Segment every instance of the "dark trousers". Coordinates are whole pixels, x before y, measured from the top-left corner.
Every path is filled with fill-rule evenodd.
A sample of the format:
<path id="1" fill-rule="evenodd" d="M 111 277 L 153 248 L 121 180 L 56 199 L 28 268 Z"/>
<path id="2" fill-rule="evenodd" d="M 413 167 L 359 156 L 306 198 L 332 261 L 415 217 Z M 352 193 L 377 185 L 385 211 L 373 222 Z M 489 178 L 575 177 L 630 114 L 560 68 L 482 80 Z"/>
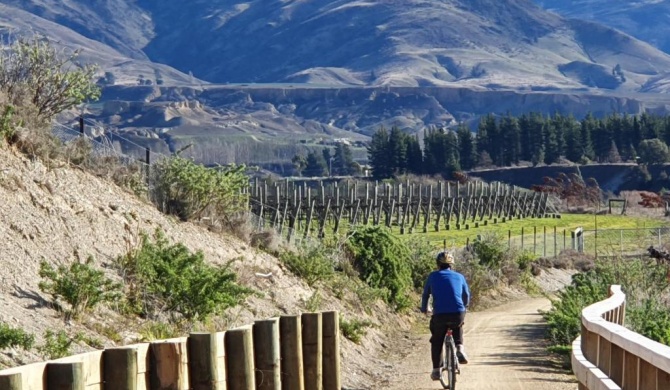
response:
<path id="1" fill-rule="evenodd" d="M 456 345 L 463 345 L 463 336 L 462 327 L 465 317 L 465 312 L 457 313 L 437 314 L 433 315 L 430 321 L 431 341 L 431 353 L 433 368 L 439 368 L 441 365 L 441 354 L 445 336 L 449 328 L 451 328 L 454 340 Z"/>

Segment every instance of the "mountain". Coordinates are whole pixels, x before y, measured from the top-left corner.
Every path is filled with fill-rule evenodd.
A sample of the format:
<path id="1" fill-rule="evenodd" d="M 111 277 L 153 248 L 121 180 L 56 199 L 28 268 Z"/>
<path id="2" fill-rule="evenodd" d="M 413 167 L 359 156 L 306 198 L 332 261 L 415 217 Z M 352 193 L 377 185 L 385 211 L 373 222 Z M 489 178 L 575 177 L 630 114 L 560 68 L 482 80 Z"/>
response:
<path id="1" fill-rule="evenodd" d="M 594 21 L 618 29 L 639 39 L 647 42 L 669 54 L 670 52 L 670 2 L 659 0 L 639 0 L 635 1 L 625 0 L 535 0 L 539 5 L 566 17 Z"/>
<path id="2" fill-rule="evenodd" d="M 669 112 L 670 55 L 623 32 L 589 20 L 567 19 L 528 0 L 245 0 L 164 0 L 160 2 L 145 0 L 0 0 L 0 30 L 10 33 L 40 32 L 63 44 L 84 49 L 84 57 L 116 75 L 115 85 L 105 85 L 101 104 L 83 109 L 95 126 L 123 133 L 134 142 L 167 152 L 193 144 L 189 152 L 200 161 L 278 164 L 287 163 L 295 153 L 329 146 L 333 139 L 348 139 L 358 160 L 366 159 L 362 144 L 378 126 L 396 126 L 413 133 L 430 126 L 451 126 L 458 122 L 475 123 L 480 115 L 491 113 L 562 112 L 574 115 L 651 112 L 661 114 Z M 139 79 L 150 80 L 153 85 L 139 85 Z"/>
<path id="3" fill-rule="evenodd" d="M 58 2 L 50 0 L 2 0 L 3 3 L 56 23 L 88 38 L 107 45 L 126 56 L 165 64 L 213 83 L 306 83 L 317 85 L 462 86 L 475 88 L 552 89 L 601 88 L 625 91 L 639 91 L 662 82 L 670 65 L 670 56 L 622 33 L 596 24 L 569 20 L 543 10 L 529 0 L 412 0 L 402 1 L 341 0 L 286 1 L 250 0 L 193 0 L 189 1 L 107 0 L 96 2 L 73 0 Z M 618 64 L 621 73 L 612 74 Z"/>
<path id="4" fill-rule="evenodd" d="M 137 83 L 138 75 L 146 75 L 153 78 L 158 75 L 169 84 L 178 84 L 193 83 L 193 78 L 169 66 L 151 61 L 140 51 L 124 50 L 123 39 L 129 40 L 130 34 L 119 38 L 119 45 L 109 45 L 105 43 L 106 39 L 96 40 L 99 36 L 88 34 L 82 28 L 81 33 L 68 27 L 72 23 L 77 20 L 90 21 L 97 20 L 96 24 L 97 28 L 121 33 L 115 24 L 106 25 L 104 15 L 96 15 L 92 9 L 88 9 L 89 12 L 74 12 L 80 5 L 75 6 L 70 2 L 59 2 L 47 8 L 47 1 L 43 6 L 33 9 L 29 1 L 10 1 L 0 1 L 0 34 L 4 37 L 31 36 L 35 34 L 47 37 L 58 45 L 66 47 L 72 50 L 77 49 L 81 50 L 80 59 L 85 62 L 98 64 L 102 71 L 109 71 L 115 74 L 118 83 Z M 62 13 L 54 12 L 63 6 Z M 9 5 L 14 3 L 22 7 L 16 7 Z M 67 9 L 66 5 L 73 7 Z"/>

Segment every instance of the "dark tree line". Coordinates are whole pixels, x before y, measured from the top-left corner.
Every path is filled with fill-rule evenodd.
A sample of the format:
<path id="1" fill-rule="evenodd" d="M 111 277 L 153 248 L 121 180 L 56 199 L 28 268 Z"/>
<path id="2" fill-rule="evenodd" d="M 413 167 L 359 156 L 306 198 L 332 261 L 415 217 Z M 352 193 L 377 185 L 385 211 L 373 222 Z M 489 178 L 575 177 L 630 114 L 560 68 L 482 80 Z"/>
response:
<path id="1" fill-rule="evenodd" d="M 354 161 L 350 146 L 344 143 L 338 143 L 331 155 L 331 149 L 327 148 L 321 150 L 321 152 L 316 151 L 310 152 L 306 155 L 298 154 L 293 157 L 292 161 L 298 174 L 306 177 L 341 176 L 353 175 L 359 172 L 360 168 L 359 164 Z"/>
<path id="2" fill-rule="evenodd" d="M 670 159 L 667 146 L 670 142 L 670 118 L 645 114 L 635 116 L 614 114 L 605 118 L 596 118 L 590 114 L 580 121 L 571 116 L 556 114 L 547 117 L 536 112 L 515 117 L 507 115 L 499 119 L 490 114 L 482 118 L 475 135 L 465 125 L 460 125 L 456 130 L 430 129 L 425 132 L 422 146 L 418 136 L 406 134 L 397 128 L 387 129 L 381 128 L 374 134 L 368 148 L 369 160 L 374 178 L 386 178 L 405 173 L 422 174 L 441 174 L 449 178 L 455 171 L 490 166 L 510 166 L 525 161 L 534 165 L 559 163 L 563 159 L 578 163 L 639 161 L 645 163 L 663 163 Z"/>

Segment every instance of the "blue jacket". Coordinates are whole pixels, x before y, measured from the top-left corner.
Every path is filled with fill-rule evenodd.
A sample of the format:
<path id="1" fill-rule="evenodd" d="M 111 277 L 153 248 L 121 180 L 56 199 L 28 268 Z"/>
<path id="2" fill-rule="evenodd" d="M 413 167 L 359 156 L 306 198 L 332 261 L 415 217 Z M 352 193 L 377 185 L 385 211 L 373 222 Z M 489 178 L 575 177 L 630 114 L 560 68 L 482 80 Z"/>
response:
<path id="1" fill-rule="evenodd" d="M 462 274 L 448 269 L 431 272 L 426 281 L 422 297 L 421 308 L 421 312 L 426 313 L 429 295 L 433 295 L 433 314 L 440 314 L 465 312 L 469 303 L 470 293 L 467 282 Z"/>

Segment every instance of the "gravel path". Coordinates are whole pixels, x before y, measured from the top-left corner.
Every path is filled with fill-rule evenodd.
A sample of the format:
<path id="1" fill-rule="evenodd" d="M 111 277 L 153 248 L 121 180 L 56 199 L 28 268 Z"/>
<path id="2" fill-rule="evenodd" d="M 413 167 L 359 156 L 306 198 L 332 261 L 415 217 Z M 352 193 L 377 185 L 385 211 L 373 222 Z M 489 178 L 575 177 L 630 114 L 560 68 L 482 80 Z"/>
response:
<path id="1" fill-rule="evenodd" d="M 551 306 L 547 299 L 541 298 L 513 302 L 482 312 L 468 313 L 465 328 L 465 343 L 470 361 L 468 365 L 462 366 L 456 389 L 461 390 L 509 389 L 513 390 L 574 390 L 578 387 L 573 376 L 569 375 L 547 359 L 547 354 L 541 342 L 544 328 L 539 309 L 547 309 Z M 441 389 L 441 384 L 430 380 L 430 355 L 429 334 L 408 336 L 397 343 L 398 349 L 393 358 L 393 367 L 385 380 L 379 382 L 376 389 L 418 390 L 429 389 Z"/>

